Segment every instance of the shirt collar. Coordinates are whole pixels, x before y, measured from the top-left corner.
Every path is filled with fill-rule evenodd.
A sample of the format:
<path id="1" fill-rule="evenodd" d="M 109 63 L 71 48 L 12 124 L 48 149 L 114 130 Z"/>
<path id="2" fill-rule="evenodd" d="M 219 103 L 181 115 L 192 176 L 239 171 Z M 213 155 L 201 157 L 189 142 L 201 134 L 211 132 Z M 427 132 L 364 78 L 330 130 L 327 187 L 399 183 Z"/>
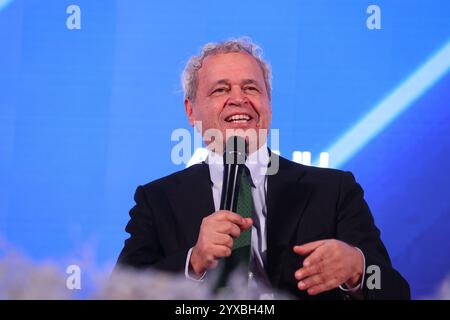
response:
<path id="1" fill-rule="evenodd" d="M 264 179 L 267 171 L 268 164 L 270 159 L 266 142 L 264 145 L 259 148 L 259 149 L 248 156 L 245 165 L 249 169 L 251 176 L 252 182 L 257 189 L 261 183 L 264 183 Z M 205 162 L 208 164 L 210 172 L 210 176 L 213 183 L 215 185 L 221 186 L 223 178 L 223 155 L 218 154 L 208 149 L 208 156 Z"/>

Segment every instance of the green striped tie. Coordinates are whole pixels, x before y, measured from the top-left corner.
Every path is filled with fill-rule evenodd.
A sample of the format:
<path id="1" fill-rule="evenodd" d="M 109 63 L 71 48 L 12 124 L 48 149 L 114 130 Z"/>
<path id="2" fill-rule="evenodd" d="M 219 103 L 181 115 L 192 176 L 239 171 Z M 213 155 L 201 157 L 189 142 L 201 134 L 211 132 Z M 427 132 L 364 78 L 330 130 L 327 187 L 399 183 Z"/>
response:
<path id="1" fill-rule="evenodd" d="M 228 281 L 228 279 L 232 272 L 238 268 L 241 268 L 247 272 L 249 266 L 251 246 L 251 227 L 241 233 L 238 238 L 234 239 L 232 253 L 230 257 L 224 259 L 222 267 L 219 271 L 218 283 L 216 287 L 216 290 L 226 286 Z M 240 183 L 237 206 L 237 213 L 246 218 L 251 218 L 253 210 L 253 203 L 251 189 L 250 174 L 247 168 L 245 167 L 241 176 Z"/>
<path id="2" fill-rule="evenodd" d="M 252 218 L 253 205 L 251 189 L 249 173 L 247 168 L 245 167 L 241 176 L 237 206 L 237 213 L 246 218 Z M 242 247 L 251 246 L 251 228 L 250 228 L 242 232 L 239 237 L 234 240 L 233 251 Z M 250 252 L 250 250 L 247 251 Z"/>

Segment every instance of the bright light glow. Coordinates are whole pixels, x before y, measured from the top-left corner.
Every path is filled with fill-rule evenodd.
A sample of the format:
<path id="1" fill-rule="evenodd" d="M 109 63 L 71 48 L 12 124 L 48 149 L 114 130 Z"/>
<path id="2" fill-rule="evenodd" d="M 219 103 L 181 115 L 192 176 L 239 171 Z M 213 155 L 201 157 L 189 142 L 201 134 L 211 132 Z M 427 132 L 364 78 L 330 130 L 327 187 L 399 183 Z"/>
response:
<path id="1" fill-rule="evenodd" d="M 329 154 L 326 152 L 321 152 L 320 154 L 319 163 L 319 167 L 326 168 L 330 167 L 329 166 Z"/>
<path id="2" fill-rule="evenodd" d="M 450 70 L 450 40 L 446 45 L 420 67 L 407 79 L 353 127 L 348 131 L 333 145 L 328 150 L 330 158 L 330 166 L 334 168 L 339 168 L 369 142 L 396 118 L 409 107 L 434 84 Z"/>
<path id="3" fill-rule="evenodd" d="M 311 152 L 306 151 L 302 153 L 302 164 L 310 166 L 311 164 Z"/>
<path id="4" fill-rule="evenodd" d="M 6 8 L 6 6 L 12 2 L 12 0 L 0 0 L 0 11 Z"/>
<path id="5" fill-rule="evenodd" d="M 292 155 L 292 160 L 297 163 L 301 164 L 302 162 L 302 152 L 298 151 L 294 151 Z"/>

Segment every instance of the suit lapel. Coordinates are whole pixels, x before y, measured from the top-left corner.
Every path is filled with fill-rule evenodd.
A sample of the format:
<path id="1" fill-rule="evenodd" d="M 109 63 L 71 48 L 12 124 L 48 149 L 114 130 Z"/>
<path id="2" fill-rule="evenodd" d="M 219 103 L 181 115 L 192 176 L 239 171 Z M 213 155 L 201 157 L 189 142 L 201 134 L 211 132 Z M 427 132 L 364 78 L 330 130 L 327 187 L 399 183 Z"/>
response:
<path id="1" fill-rule="evenodd" d="M 294 165 L 290 162 L 279 156 L 279 169 L 277 174 L 268 176 L 267 205 L 267 244 L 268 248 L 267 257 L 267 271 L 273 285 L 277 285 L 281 274 L 283 257 L 288 250 L 292 250 L 291 246 L 294 233 L 297 229 L 306 208 L 311 191 L 307 185 L 300 182 L 305 172 L 302 168 Z M 272 153 L 271 157 L 278 156 Z"/>
<path id="2" fill-rule="evenodd" d="M 177 179 L 175 187 L 171 188 L 168 192 L 169 200 L 171 204 L 177 220 L 179 223 L 179 229 L 184 235 L 188 246 L 194 245 L 197 239 L 202 219 L 215 211 L 208 165 L 203 162 L 193 166 L 185 171 L 183 176 Z"/>

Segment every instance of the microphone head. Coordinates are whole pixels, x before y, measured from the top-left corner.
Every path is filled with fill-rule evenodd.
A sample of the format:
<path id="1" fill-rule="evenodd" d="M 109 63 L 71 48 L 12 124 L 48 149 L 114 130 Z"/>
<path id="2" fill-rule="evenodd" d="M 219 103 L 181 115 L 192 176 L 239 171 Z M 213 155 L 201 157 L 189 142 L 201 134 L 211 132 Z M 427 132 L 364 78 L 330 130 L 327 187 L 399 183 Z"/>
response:
<path id="1" fill-rule="evenodd" d="M 226 143 L 224 155 L 224 164 L 230 164 L 241 165 L 245 164 L 246 159 L 248 152 L 248 147 L 247 143 L 243 137 L 237 136 L 231 136 Z"/>

